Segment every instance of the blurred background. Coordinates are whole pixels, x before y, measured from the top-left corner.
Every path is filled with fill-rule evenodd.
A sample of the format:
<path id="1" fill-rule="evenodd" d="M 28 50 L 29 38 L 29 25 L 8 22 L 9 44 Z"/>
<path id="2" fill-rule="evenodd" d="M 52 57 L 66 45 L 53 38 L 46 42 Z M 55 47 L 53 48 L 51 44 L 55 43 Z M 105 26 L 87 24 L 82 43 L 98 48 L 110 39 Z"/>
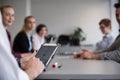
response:
<path id="1" fill-rule="evenodd" d="M 98 24 L 101 19 L 106 18 L 110 18 L 112 22 L 112 32 L 114 36 L 117 36 L 118 32 L 118 25 L 115 19 L 115 11 L 114 6 L 113 8 L 114 3 L 118 2 L 118 0 L 0 0 L 0 6 L 6 4 L 12 5 L 15 9 L 15 20 L 14 25 L 11 26 L 13 27 L 9 27 L 9 32 L 10 30 L 13 40 L 15 36 L 22 27 L 25 16 L 32 15 L 36 18 L 38 24 L 42 23 L 47 25 L 49 33 L 50 34 L 54 34 L 56 37 L 57 40 L 59 36 L 63 34 L 64 35 L 69 35 L 73 33 L 74 33 L 75 30 L 79 28 L 83 30 L 85 39 L 84 41 L 81 41 L 81 44 L 96 44 L 96 42 L 102 39 L 102 34 L 99 29 L 99 25 Z"/>

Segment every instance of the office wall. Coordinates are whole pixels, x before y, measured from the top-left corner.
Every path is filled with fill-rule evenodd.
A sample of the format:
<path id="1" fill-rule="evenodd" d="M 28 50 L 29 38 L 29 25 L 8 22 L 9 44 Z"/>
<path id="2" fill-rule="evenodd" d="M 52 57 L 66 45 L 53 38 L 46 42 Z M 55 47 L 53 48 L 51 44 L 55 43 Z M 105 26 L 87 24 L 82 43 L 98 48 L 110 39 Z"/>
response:
<path id="1" fill-rule="evenodd" d="M 102 38 L 102 35 L 99 29 L 98 22 L 103 18 L 111 18 L 111 16 L 110 11 L 111 13 L 110 6 L 110 0 L 31 0 L 32 6 L 31 4 L 31 9 L 32 15 L 34 15 L 35 16 L 37 20 L 37 24 L 42 23 L 46 24 L 48 27 L 49 33 L 56 34 L 57 36 L 61 34 L 68 34 L 72 33 L 75 28 L 77 28 L 74 26 L 78 26 L 82 28 L 86 35 L 86 41 L 83 43 L 89 44 L 87 43 L 92 43 L 94 44 Z"/>
<path id="2" fill-rule="evenodd" d="M 14 25 L 9 28 L 9 29 L 12 34 L 12 38 L 14 38 L 17 32 L 21 29 L 23 24 L 23 20 L 26 15 L 30 15 L 32 12 L 32 15 L 36 17 L 37 21 L 37 24 L 41 23 L 45 23 L 48 27 L 49 33 L 56 34 L 57 36 L 61 34 L 71 34 L 76 27 L 74 26 L 78 26 L 82 28 L 86 35 L 87 40 L 83 43 L 87 44 L 90 43 L 96 44 L 95 43 L 102 38 L 102 35 L 99 29 L 98 22 L 103 18 L 111 18 L 112 20 L 113 30 L 113 34 L 116 35 L 118 34 L 117 28 L 118 29 L 114 14 L 114 10 L 113 4 L 117 2 L 117 0 L 0 0 L 0 5 L 3 4 L 8 4 L 12 5 L 15 9 L 15 13 L 16 12 Z"/>

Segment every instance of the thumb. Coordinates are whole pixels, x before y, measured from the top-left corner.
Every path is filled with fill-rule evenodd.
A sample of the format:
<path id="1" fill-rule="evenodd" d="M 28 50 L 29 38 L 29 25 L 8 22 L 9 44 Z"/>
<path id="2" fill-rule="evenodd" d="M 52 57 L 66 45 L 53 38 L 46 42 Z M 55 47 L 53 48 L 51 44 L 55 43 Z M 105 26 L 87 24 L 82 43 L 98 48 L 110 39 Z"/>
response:
<path id="1" fill-rule="evenodd" d="M 83 53 L 84 52 L 88 51 L 88 49 L 82 49 Z"/>
<path id="2" fill-rule="evenodd" d="M 34 57 L 37 53 L 37 51 L 34 51 L 32 55 Z"/>
<path id="3" fill-rule="evenodd" d="M 35 56 L 37 53 L 35 50 L 28 58 L 28 60 L 34 57 L 35 57 Z"/>
<path id="4" fill-rule="evenodd" d="M 80 57 L 80 59 L 83 59 L 84 58 L 84 54 L 82 53 Z"/>

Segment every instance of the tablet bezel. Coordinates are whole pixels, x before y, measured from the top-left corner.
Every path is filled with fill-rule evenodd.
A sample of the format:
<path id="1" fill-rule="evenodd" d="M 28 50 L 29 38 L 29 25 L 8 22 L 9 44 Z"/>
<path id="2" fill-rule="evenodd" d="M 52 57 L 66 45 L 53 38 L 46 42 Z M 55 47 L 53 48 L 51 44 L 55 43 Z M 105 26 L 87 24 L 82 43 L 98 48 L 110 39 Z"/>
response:
<path id="1" fill-rule="evenodd" d="M 53 58 L 55 56 L 56 52 L 60 46 L 60 44 L 52 43 L 45 43 L 40 47 L 44 46 L 55 46 L 56 48 L 54 50 L 46 63 L 47 64 L 44 64 L 46 68 L 47 68 L 47 67 Z M 38 49 L 40 50 L 42 48 Z M 37 52 L 36 56 L 38 54 Z M 38 52 L 39 52 L 40 51 L 38 51 Z M 40 58 L 39 57 L 39 59 L 40 59 Z"/>

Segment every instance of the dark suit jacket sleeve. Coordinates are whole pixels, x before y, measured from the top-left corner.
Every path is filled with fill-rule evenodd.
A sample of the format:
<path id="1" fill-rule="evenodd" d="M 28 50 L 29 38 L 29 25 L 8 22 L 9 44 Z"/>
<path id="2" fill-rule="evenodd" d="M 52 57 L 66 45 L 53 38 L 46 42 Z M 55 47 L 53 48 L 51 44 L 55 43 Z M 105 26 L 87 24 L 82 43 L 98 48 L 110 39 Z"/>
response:
<path id="1" fill-rule="evenodd" d="M 112 51 L 106 52 L 99 54 L 101 55 L 101 59 L 108 60 L 112 60 L 117 62 L 120 63 L 120 47 L 117 49 Z"/>
<path id="2" fill-rule="evenodd" d="M 20 32 L 15 38 L 13 46 L 13 50 L 16 52 L 24 53 L 29 52 L 29 42 L 27 36 L 25 32 Z"/>

